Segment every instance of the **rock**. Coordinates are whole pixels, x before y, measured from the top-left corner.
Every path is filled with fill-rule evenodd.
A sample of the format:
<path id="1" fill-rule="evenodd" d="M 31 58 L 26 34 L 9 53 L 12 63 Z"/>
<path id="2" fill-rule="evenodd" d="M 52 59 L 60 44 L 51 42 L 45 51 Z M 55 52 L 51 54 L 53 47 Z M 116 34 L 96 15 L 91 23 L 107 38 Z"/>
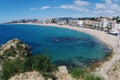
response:
<path id="1" fill-rule="evenodd" d="M 62 74 L 68 74 L 68 71 L 66 66 L 60 66 L 59 68 L 58 66 L 58 71 Z"/>
<path id="2" fill-rule="evenodd" d="M 107 73 L 109 80 L 120 80 L 120 61 L 116 61 L 114 65 L 109 69 Z"/>
<path id="3" fill-rule="evenodd" d="M 18 75 L 18 74 L 10 78 L 9 80 L 45 80 L 45 79 L 40 73 L 36 71 L 31 71 L 33 72 L 28 72 L 22 73 Z M 56 79 L 49 78 L 48 80 L 81 80 L 79 79 L 72 78 L 71 74 L 68 74 L 68 70 L 67 70 L 66 66 L 61 66 L 57 68 L 59 69 L 55 71 L 54 70 L 53 74 Z"/>
<path id="4" fill-rule="evenodd" d="M 48 80 L 52 80 L 50 77 Z"/>
<path id="5" fill-rule="evenodd" d="M 62 66 L 58 67 L 58 70 L 53 73 L 54 75 L 57 79 L 58 80 L 76 80 L 72 78 L 70 74 L 68 74 L 68 71 L 66 66 Z"/>
<path id="6" fill-rule="evenodd" d="M 28 72 L 17 75 L 14 76 L 9 79 L 10 80 L 45 80 L 44 77 L 38 72 L 34 71 L 32 72 Z"/>
<path id="7" fill-rule="evenodd" d="M 9 60 L 16 60 L 14 59 L 19 58 L 24 55 L 30 55 L 31 54 L 29 46 L 24 43 L 21 41 L 15 38 L 15 39 L 10 40 L 6 43 L 0 47 L 0 57 L 1 55 L 3 59 L 7 59 L 6 58 Z"/>

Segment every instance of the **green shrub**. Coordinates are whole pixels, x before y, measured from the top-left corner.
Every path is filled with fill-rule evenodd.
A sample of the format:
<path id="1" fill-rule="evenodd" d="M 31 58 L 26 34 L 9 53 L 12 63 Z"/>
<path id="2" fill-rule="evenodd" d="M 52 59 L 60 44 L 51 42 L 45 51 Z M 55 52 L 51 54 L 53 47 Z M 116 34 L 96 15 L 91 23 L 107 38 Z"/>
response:
<path id="1" fill-rule="evenodd" d="M 8 80 L 8 78 L 9 78 L 14 75 L 18 72 L 17 67 L 16 67 L 17 66 L 14 61 L 11 61 L 11 62 L 5 61 L 4 64 L 2 65 L 2 71 L 0 77 L 2 78 L 2 80 Z M 16 65 L 16 66 L 15 65 Z M 18 66 L 19 66 L 19 65 Z"/>
<path id="2" fill-rule="evenodd" d="M 86 80 L 104 80 L 104 79 L 98 76 L 96 76 L 94 75 L 90 74 L 88 75 L 83 79 Z"/>
<path id="3" fill-rule="evenodd" d="M 87 71 L 83 69 L 74 68 L 71 72 L 72 77 L 79 79 L 77 78 L 82 78 L 86 75 Z"/>
<path id="4" fill-rule="evenodd" d="M 22 61 L 21 66 L 21 71 L 19 72 L 25 72 L 33 70 L 32 69 L 32 58 L 30 57 L 24 57 L 26 58 Z"/>
<path id="5" fill-rule="evenodd" d="M 35 70 L 42 72 L 50 72 L 54 70 L 55 69 L 55 65 L 52 64 L 50 59 L 48 58 L 49 57 L 43 54 L 39 56 L 34 56 L 32 59 L 32 69 Z"/>
<path id="6" fill-rule="evenodd" d="M 43 55 L 38 55 L 36 56 L 25 56 L 23 60 L 18 59 L 14 60 L 10 60 L 9 62 L 9 60 L 5 60 L 2 66 L 2 70 L 1 73 L 0 78 L 2 78 L 2 80 L 7 80 L 12 76 L 13 76 L 18 73 L 23 73 L 23 72 L 35 70 L 38 71 L 43 74 L 47 77 L 51 76 L 50 72 L 51 72 L 56 69 L 55 65 L 52 64 L 51 61 L 48 57 L 49 56 Z"/>
<path id="7" fill-rule="evenodd" d="M 12 49 L 8 49 L 10 50 L 6 50 L 2 56 L 10 56 L 15 57 L 16 54 L 15 53 Z"/>

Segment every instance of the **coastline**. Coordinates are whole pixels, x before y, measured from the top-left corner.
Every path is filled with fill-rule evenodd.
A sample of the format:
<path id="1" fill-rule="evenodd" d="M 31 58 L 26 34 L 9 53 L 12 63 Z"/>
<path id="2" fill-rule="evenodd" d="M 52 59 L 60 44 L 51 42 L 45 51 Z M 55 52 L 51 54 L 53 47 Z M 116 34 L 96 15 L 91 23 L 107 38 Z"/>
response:
<path id="1" fill-rule="evenodd" d="M 33 25 L 48 26 L 53 27 L 64 28 L 73 30 L 85 33 L 90 35 L 101 41 L 107 45 L 108 45 L 109 48 L 113 49 L 115 53 L 112 58 L 108 61 L 105 61 L 102 65 L 101 64 L 99 68 L 96 68 L 95 74 L 102 76 L 107 80 L 109 80 L 109 76 L 107 74 L 108 71 L 117 60 L 120 60 L 120 54 L 118 54 L 117 49 L 117 36 L 112 35 L 108 34 L 107 33 L 103 31 L 99 31 L 94 29 L 83 28 L 79 27 L 75 27 L 67 25 L 63 25 L 51 24 L 41 24 L 27 23 L 16 23 L 19 24 Z"/>
<path id="2" fill-rule="evenodd" d="M 117 48 L 117 44 L 116 39 L 117 41 L 117 36 L 111 35 L 106 33 L 106 32 L 93 29 L 84 28 L 72 26 L 67 25 L 63 25 L 51 24 L 42 24 L 28 23 L 16 23 L 18 24 L 22 24 L 31 25 L 35 25 L 46 26 L 53 27 L 64 28 L 77 31 L 80 32 L 81 32 L 85 33 L 94 37 L 98 40 L 104 43 L 105 44 L 110 48 L 115 49 L 113 48 Z"/>

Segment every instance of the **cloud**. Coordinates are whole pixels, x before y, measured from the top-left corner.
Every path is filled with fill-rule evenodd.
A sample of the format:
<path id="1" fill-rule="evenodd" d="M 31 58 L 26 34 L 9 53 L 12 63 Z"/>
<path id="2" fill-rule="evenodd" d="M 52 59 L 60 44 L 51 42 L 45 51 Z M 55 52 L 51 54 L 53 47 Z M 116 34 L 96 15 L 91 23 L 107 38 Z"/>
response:
<path id="1" fill-rule="evenodd" d="M 96 9 L 106 9 L 106 5 L 100 3 L 96 3 L 95 5 Z"/>
<path id="2" fill-rule="evenodd" d="M 86 6 L 90 5 L 90 2 L 88 2 L 80 0 L 75 0 L 74 3 L 76 6 Z"/>
<path id="3" fill-rule="evenodd" d="M 39 9 L 43 10 L 48 9 L 53 7 L 50 6 L 44 6 Z"/>
<path id="4" fill-rule="evenodd" d="M 66 9 L 74 9 L 76 7 L 72 5 L 62 5 L 60 6 L 59 7 L 59 8 Z"/>
<path id="5" fill-rule="evenodd" d="M 79 7 L 72 5 L 63 5 L 59 6 L 59 8 L 66 9 L 74 10 L 78 11 L 82 12 L 80 11 L 88 12 L 89 10 L 87 8 L 83 7 Z"/>
<path id="6" fill-rule="evenodd" d="M 85 7 L 91 4 L 89 3 L 91 2 L 88 2 L 80 0 L 75 0 L 73 4 L 71 5 L 66 4 L 64 5 L 60 5 L 59 8 L 65 9 L 69 9 L 78 11 L 82 12 L 80 11 L 88 12 L 89 10 Z"/>
<path id="7" fill-rule="evenodd" d="M 31 10 L 36 10 L 36 8 L 28 8 Z"/>
<path id="8" fill-rule="evenodd" d="M 104 0 L 104 2 L 100 3 L 101 2 L 95 3 L 91 3 L 90 0 L 73 0 L 73 3 L 71 4 L 64 4 L 56 6 L 47 6 L 49 5 L 45 6 L 44 6 L 40 8 L 30 8 L 30 10 L 39 10 L 54 9 L 59 9 L 72 10 L 80 12 L 82 12 L 84 16 L 84 14 L 90 15 L 93 16 L 91 15 L 96 16 L 103 16 L 101 15 L 106 16 L 120 15 L 119 12 L 120 14 L 120 2 L 119 4 L 120 0 Z M 55 0 L 53 1 L 58 1 L 56 0 Z"/>
<path id="9" fill-rule="evenodd" d="M 120 2 L 120 0 L 113 0 L 113 2 Z"/>
<path id="10" fill-rule="evenodd" d="M 106 4 L 112 4 L 112 0 L 105 0 Z"/>
<path id="11" fill-rule="evenodd" d="M 108 15 L 112 16 L 115 15 L 119 15 L 120 11 L 120 7 L 116 2 L 115 4 L 114 0 L 105 0 L 105 3 L 97 3 L 95 4 L 95 8 L 93 12 L 93 13 L 105 15 L 108 16 L 106 15 L 110 16 Z"/>

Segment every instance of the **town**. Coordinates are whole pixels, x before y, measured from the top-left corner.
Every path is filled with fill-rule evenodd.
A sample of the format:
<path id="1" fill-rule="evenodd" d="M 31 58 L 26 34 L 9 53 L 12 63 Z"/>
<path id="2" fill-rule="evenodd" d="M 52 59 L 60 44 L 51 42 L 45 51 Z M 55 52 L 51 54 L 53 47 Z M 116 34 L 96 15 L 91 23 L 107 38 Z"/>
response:
<path id="1" fill-rule="evenodd" d="M 30 19 L 16 20 L 8 23 L 28 23 L 43 24 L 52 24 L 65 25 L 74 26 L 86 28 L 94 29 L 108 32 L 109 33 L 114 35 L 118 35 L 120 31 L 120 17 L 118 16 L 116 17 L 111 18 L 109 17 L 95 17 L 81 18 L 71 18 L 65 17 L 67 18 L 63 17 L 65 18 L 46 18 L 34 19 Z"/>

